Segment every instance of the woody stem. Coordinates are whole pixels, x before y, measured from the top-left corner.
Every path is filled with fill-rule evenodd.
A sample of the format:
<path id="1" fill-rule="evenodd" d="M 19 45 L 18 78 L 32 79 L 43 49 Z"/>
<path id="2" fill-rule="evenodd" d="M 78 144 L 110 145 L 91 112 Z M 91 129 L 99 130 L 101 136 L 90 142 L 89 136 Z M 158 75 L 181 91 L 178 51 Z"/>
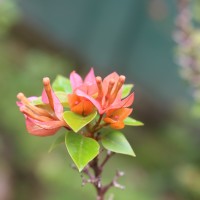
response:
<path id="1" fill-rule="evenodd" d="M 94 187 L 96 190 L 96 195 L 97 193 L 96 200 L 105 200 L 105 195 L 107 192 L 111 187 L 115 187 L 123 189 L 123 186 L 122 186 L 117 182 L 119 177 L 123 176 L 124 173 L 118 171 L 112 180 L 111 182 L 106 185 L 102 185 L 102 179 L 101 181 L 102 175 L 102 173 L 104 169 L 104 167 L 109 160 L 115 153 L 108 151 L 104 159 L 100 162 L 99 159 L 100 154 L 93 159 L 82 171 L 87 177 L 83 177 L 82 184 L 84 185 L 87 183 L 91 183 Z M 101 124 L 101 123 L 103 116 L 101 114 L 98 120 L 94 126 L 90 128 L 88 125 L 87 128 L 88 133 L 97 140 L 98 140 L 98 133 L 95 137 L 95 133 L 97 133 L 100 129 L 109 124 L 105 123 Z"/>
<path id="2" fill-rule="evenodd" d="M 95 157 L 83 170 L 83 172 L 87 177 L 89 179 L 83 178 L 83 185 L 85 185 L 87 183 L 91 183 L 94 187 L 96 189 L 96 193 L 97 195 L 96 200 L 105 200 L 105 196 L 108 190 L 112 187 L 116 187 L 121 189 L 125 188 L 122 186 L 117 182 L 119 177 L 123 176 L 125 174 L 122 172 L 117 171 L 116 174 L 112 180 L 108 184 L 104 185 L 102 185 L 102 180 L 101 180 L 103 169 L 104 171 L 104 167 L 109 160 L 115 153 L 108 151 L 104 159 L 100 163 L 99 158 L 99 156 Z"/>

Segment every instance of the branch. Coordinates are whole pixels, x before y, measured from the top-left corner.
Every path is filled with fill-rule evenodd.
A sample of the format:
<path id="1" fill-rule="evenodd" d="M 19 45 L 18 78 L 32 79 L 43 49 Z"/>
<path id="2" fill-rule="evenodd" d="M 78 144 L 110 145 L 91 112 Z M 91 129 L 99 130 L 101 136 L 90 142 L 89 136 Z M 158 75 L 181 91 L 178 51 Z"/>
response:
<path id="1" fill-rule="evenodd" d="M 111 182 L 105 186 L 104 187 L 103 189 L 105 194 L 111 187 L 115 187 L 121 189 L 125 189 L 125 186 L 122 185 L 118 183 L 118 179 L 123 176 L 124 176 L 125 173 L 122 171 L 117 171 L 115 176 Z"/>
<path id="2" fill-rule="evenodd" d="M 94 126 L 92 131 L 95 132 L 96 132 L 96 129 L 100 124 L 103 117 L 103 113 L 102 115 L 100 115 L 98 120 Z"/>
<path id="3" fill-rule="evenodd" d="M 102 170 L 104 166 L 107 162 L 115 153 L 110 151 L 107 151 L 107 154 L 105 158 L 102 162 L 100 166 L 100 167 Z"/>

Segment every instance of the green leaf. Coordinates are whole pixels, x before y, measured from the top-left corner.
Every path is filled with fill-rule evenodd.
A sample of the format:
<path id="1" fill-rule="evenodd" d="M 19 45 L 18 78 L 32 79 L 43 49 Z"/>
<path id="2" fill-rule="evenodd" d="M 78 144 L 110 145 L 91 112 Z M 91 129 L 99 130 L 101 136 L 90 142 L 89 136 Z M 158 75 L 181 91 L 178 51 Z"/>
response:
<path id="1" fill-rule="evenodd" d="M 56 94 L 54 95 L 56 95 L 63 106 L 69 107 L 67 95 L 65 92 L 58 91 L 54 93 Z"/>
<path id="2" fill-rule="evenodd" d="M 54 150 L 59 144 L 60 146 L 60 144 L 65 142 L 65 135 L 63 134 L 61 135 L 54 141 L 50 147 L 48 152 L 50 153 L 53 149 Z"/>
<path id="3" fill-rule="evenodd" d="M 65 92 L 58 91 L 56 92 L 55 93 L 55 94 L 63 105 L 66 106 L 68 106 L 68 102 L 67 95 Z M 36 99 L 30 102 L 34 105 L 45 105 L 42 100 L 42 97 L 41 96 Z"/>
<path id="4" fill-rule="evenodd" d="M 135 154 L 132 149 L 129 143 L 123 134 L 124 133 L 122 133 L 118 131 L 109 131 L 102 134 L 102 139 L 101 137 L 102 144 L 106 149 L 114 152 L 128 155 L 135 156 Z"/>
<path id="5" fill-rule="evenodd" d="M 39 97 L 38 98 L 32 101 L 31 100 L 31 104 L 36 105 L 43 105 L 44 103 L 43 104 L 42 99 L 43 98 Z"/>
<path id="6" fill-rule="evenodd" d="M 70 156 L 78 168 L 79 172 L 92 160 L 98 155 L 100 146 L 99 146 L 98 142 L 93 139 L 83 136 L 83 135 L 71 132 L 68 132 L 66 135 L 65 143 Z"/>
<path id="7" fill-rule="evenodd" d="M 130 94 L 131 90 L 132 89 L 134 85 L 132 84 L 124 84 L 122 88 L 122 98 L 124 98 Z"/>
<path id="8" fill-rule="evenodd" d="M 130 117 L 128 117 L 124 120 L 124 124 L 126 125 L 133 126 L 143 126 L 144 124 L 140 121 L 138 121 Z"/>
<path id="9" fill-rule="evenodd" d="M 71 87 L 70 80 L 67 78 L 63 76 L 59 75 L 58 75 L 54 81 L 52 85 L 53 90 L 56 91 L 60 91 L 68 93 L 66 94 L 72 93 L 72 89 Z"/>
<path id="10" fill-rule="evenodd" d="M 70 111 L 65 111 L 63 115 L 63 118 L 67 124 L 71 127 L 74 132 L 77 132 L 82 128 L 89 123 L 96 117 L 97 113 L 96 111 L 87 116 L 85 116 L 79 115 Z"/>

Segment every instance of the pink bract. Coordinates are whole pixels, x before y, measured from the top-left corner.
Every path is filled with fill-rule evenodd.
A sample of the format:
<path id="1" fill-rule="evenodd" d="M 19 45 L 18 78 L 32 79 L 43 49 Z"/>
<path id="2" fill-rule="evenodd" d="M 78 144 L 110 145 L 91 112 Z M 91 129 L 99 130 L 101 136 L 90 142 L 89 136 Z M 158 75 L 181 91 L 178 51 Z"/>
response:
<path id="1" fill-rule="evenodd" d="M 26 98 L 23 93 L 19 93 L 17 96 L 20 101 L 21 102 L 16 102 L 19 107 L 21 112 L 24 114 L 26 122 L 26 126 L 29 133 L 33 135 L 42 136 L 49 136 L 55 134 L 60 128 L 64 126 L 67 127 L 67 125 L 62 118 L 63 112 L 63 107 L 59 100 L 53 91 L 51 87 L 49 78 L 45 78 L 43 79 L 44 89 L 42 93 L 42 102 L 45 104 L 40 108 L 39 106 L 31 104 L 33 103 L 31 102 L 37 98 L 38 97 L 32 97 Z"/>
<path id="2" fill-rule="evenodd" d="M 74 93 L 76 93 L 77 90 L 81 90 L 82 91 L 90 96 L 96 94 L 98 90 L 97 91 L 96 79 L 93 68 L 91 68 L 91 69 L 87 75 L 86 76 L 84 80 L 81 77 L 81 76 L 74 71 L 70 74 L 70 82 Z"/>
<path id="3" fill-rule="evenodd" d="M 91 95 L 92 93 L 94 94 L 94 91 L 90 92 L 90 87 L 88 87 L 86 91 L 85 88 L 81 86 L 86 85 L 87 82 L 85 78 L 84 84 L 82 81 L 82 85 L 80 83 L 80 76 L 76 74 L 73 75 L 73 87 L 79 85 L 79 86 L 75 88 L 75 93 L 79 96 L 83 97 L 89 100 L 97 109 L 100 114 L 102 114 L 106 112 L 111 109 L 116 109 L 131 106 L 134 100 L 134 93 L 133 93 L 124 99 L 122 99 L 122 86 L 125 80 L 125 76 L 120 76 L 115 72 L 112 73 L 106 77 L 105 77 L 103 81 L 102 81 L 101 77 L 99 77 L 95 78 L 95 83 L 94 82 L 94 77 L 93 70 L 91 70 L 87 76 L 87 77 L 91 77 L 89 83 L 93 82 L 92 83 L 92 85 L 96 85 L 95 84 L 96 83 L 97 90 L 95 91 L 97 95 Z M 77 82 L 76 81 L 75 77 L 78 77 Z M 71 77 L 70 75 L 70 79 L 71 81 Z"/>

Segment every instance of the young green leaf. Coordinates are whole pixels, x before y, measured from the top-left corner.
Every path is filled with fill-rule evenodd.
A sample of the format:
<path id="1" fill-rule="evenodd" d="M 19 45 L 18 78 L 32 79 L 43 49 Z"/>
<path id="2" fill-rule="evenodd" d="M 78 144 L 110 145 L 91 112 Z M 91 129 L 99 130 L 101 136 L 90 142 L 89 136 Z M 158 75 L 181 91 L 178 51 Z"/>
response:
<path id="1" fill-rule="evenodd" d="M 67 78 L 63 76 L 59 75 L 58 75 L 54 81 L 52 85 L 53 90 L 56 91 L 60 91 L 68 93 L 66 94 L 72 93 L 72 89 L 71 87 L 70 80 Z"/>
<path id="2" fill-rule="evenodd" d="M 42 99 L 43 98 L 39 97 L 38 98 L 32 101 L 31 100 L 31 104 L 36 105 L 43 105 L 44 103 L 43 104 Z"/>
<path id="3" fill-rule="evenodd" d="M 100 146 L 99 146 L 98 142 L 93 139 L 83 136 L 83 135 L 71 132 L 66 133 L 66 137 L 65 141 L 66 147 L 69 153 L 69 154 L 76 165 L 79 171 L 79 172 L 92 160 L 98 155 Z"/>
<path id="4" fill-rule="evenodd" d="M 130 94 L 131 90 L 132 89 L 134 85 L 132 84 L 124 84 L 122 88 L 122 98 L 124 98 Z"/>
<path id="5" fill-rule="evenodd" d="M 67 95 L 65 92 L 60 91 L 56 91 L 55 94 L 58 98 L 62 104 L 64 106 L 68 106 L 68 102 Z M 41 96 L 39 97 L 36 99 L 35 99 L 32 101 L 30 102 L 34 105 L 39 105 L 37 106 L 44 105 L 45 105 L 43 101 L 42 102 L 42 97 Z"/>
<path id="6" fill-rule="evenodd" d="M 89 115 L 85 116 L 79 115 L 70 111 L 65 111 L 63 115 L 63 118 L 67 124 L 71 127 L 74 132 L 77 132 L 82 128 L 89 123 L 96 117 L 97 113 L 96 111 L 92 113 Z"/>
<path id="7" fill-rule="evenodd" d="M 141 122 L 134 119 L 130 117 L 128 117 L 124 120 L 124 124 L 130 126 L 142 126 L 145 125 Z"/>
<path id="8" fill-rule="evenodd" d="M 63 106 L 68 107 L 69 106 L 68 101 L 67 94 L 64 92 L 59 91 L 55 92 L 55 94 L 56 95 Z"/>
<path id="9" fill-rule="evenodd" d="M 60 144 L 65 142 L 65 135 L 63 134 L 61 135 L 54 141 L 50 147 L 48 152 L 50 153 L 53 149 L 54 150 L 59 144 L 60 146 Z"/>
<path id="10" fill-rule="evenodd" d="M 106 149 L 114 152 L 128 155 L 135 156 L 135 154 L 132 149 L 130 145 L 125 137 L 122 132 L 116 131 L 108 131 L 104 133 L 103 133 L 101 138 L 102 144 Z"/>

